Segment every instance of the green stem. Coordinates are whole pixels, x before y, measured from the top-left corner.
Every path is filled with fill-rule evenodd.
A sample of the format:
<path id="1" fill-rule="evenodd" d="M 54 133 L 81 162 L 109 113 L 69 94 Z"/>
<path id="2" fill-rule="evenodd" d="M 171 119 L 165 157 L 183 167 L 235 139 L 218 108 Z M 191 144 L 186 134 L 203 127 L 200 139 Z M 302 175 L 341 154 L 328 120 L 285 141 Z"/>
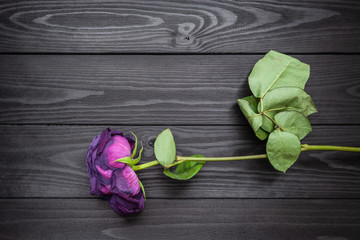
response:
<path id="1" fill-rule="evenodd" d="M 179 164 L 186 161 L 205 161 L 209 162 L 220 161 L 231 161 L 246 160 L 259 159 L 263 159 L 267 158 L 267 154 L 260 154 L 256 155 L 241 156 L 227 157 L 194 157 L 176 156 L 174 163 L 166 167 L 168 168 Z M 318 145 L 312 145 L 305 144 L 301 145 L 301 151 L 315 151 L 319 150 L 326 151 L 341 151 L 356 152 L 360 152 L 360 147 L 348 147 L 340 146 Z M 159 164 L 160 163 L 156 160 L 143 164 L 139 165 L 136 165 L 132 167 L 134 171 L 137 171 L 145 169 Z"/>
<path id="2" fill-rule="evenodd" d="M 263 111 L 263 99 L 261 96 L 260 101 L 260 109 L 262 113 Z"/>
<path id="3" fill-rule="evenodd" d="M 177 155 L 176 160 L 183 161 L 232 161 L 243 160 L 260 159 L 267 158 L 267 155 L 265 154 L 261 154 L 257 155 L 242 156 L 226 157 L 190 157 L 178 156 Z"/>
<path id="4" fill-rule="evenodd" d="M 284 131 L 284 129 L 272 118 L 267 114 L 264 112 L 263 113 L 264 117 L 265 116 L 273 122 L 280 130 Z"/>
<path id="5" fill-rule="evenodd" d="M 152 161 L 151 161 L 144 164 L 132 166 L 134 167 L 131 168 L 135 171 L 137 171 L 145 169 L 159 164 L 160 163 L 156 160 Z"/>
<path id="6" fill-rule="evenodd" d="M 327 151 L 341 151 L 356 152 L 360 152 L 360 148 L 358 147 L 351 147 L 339 146 L 321 145 L 313 145 L 303 144 L 302 147 L 303 147 L 302 151 L 320 150 Z"/>

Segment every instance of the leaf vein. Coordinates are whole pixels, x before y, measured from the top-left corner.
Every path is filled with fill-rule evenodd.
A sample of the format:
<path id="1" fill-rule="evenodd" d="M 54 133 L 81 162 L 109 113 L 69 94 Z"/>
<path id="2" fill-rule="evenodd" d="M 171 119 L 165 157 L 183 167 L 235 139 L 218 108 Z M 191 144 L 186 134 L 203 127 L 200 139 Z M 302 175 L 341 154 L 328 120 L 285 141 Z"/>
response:
<path id="1" fill-rule="evenodd" d="M 264 96 L 271 88 L 283 73 L 292 61 L 294 59 L 290 59 L 290 60 L 286 65 L 284 68 L 278 75 L 275 79 L 269 86 L 262 95 L 261 98 L 265 97 Z"/>

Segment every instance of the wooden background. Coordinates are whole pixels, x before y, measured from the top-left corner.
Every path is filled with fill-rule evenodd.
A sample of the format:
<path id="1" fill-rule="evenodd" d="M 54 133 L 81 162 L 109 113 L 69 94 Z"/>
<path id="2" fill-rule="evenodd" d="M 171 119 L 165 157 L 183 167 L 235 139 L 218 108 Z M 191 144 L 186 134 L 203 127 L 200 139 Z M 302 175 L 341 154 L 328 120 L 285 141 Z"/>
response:
<path id="1" fill-rule="evenodd" d="M 311 75 L 307 88 L 320 112 L 310 116 L 314 131 L 302 142 L 310 144 L 346 145 L 360 147 L 360 3 L 356 1 L 327 0 L 285 1 L 268 0 L 258 1 L 183 1 L 115 1 L 111 0 L 13 1 L 0 1 L 0 239 L 292 239 L 339 240 L 360 239 L 360 155 L 355 153 L 323 152 L 304 152 L 297 163 L 285 174 L 275 171 L 266 160 L 206 164 L 201 172 L 192 180 L 185 182 L 167 179 L 158 166 L 139 173 L 148 195 L 144 212 L 124 220 L 111 210 L 107 201 L 90 195 L 85 160 L 86 151 L 93 137 L 109 126 L 113 129 L 135 132 L 145 145 L 143 162 L 153 160 L 153 142 L 159 132 L 169 126 L 174 133 L 179 155 L 203 154 L 207 156 L 224 156 L 263 153 L 266 146 L 253 136 L 252 131 L 236 105 L 236 99 L 249 95 L 247 77 L 256 61 L 271 49 L 289 54 L 311 65 Z"/>

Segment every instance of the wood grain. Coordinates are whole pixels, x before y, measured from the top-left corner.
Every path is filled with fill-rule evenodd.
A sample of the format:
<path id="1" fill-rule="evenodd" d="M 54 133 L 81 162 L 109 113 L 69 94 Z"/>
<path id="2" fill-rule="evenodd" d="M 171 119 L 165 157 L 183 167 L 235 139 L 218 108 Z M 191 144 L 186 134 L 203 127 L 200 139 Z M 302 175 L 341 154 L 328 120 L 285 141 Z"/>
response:
<path id="1" fill-rule="evenodd" d="M 233 53 L 266 52 L 271 49 L 276 49 L 283 52 L 310 53 L 319 52 L 360 52 L 360 47 L 358 43 L 360 39 L 360 4 L 356 1 L 343 1 L 339 0 L 319 1 L 312 0 L 304 1 L 211 1 L 142 1 L 138 0 L 126 1 L 73 1 L 69 0 L 55 1 L 12 1 L 8 0 L 0 2 L 0 52 L 109 52 L 113 53 L 132 52 L 162 52 L 166 53 L 183 52 L 202 53 L 206 52 L 221 53 Z"/>
<path id="2" fill-rule="evenodd" d="M 138 172 L 139 177 L 142 181 L 146 189 L 148 198 L 268 198 L 360 198 L 360 164 L 358 153 L 329 152 L 308 152 L 302 154 L 296 164 L 285 174 L 275 171 L 266 159 L 235 162 L 207 163 L 202 170 L 194 179 L 187 181 L 178 181 L 170 179 L 164 176 L 159 166 Z M 0 197 L 90 197 L 89 190 L 89 183 L 85 163 L 86 151 L 93 137 L 100 133 L 105 127 L 96 126 L 1 126 L 0 131 L 1 135 L 0 144 Z M 172 127 L 176 142 L 178 155 L 184 155 L 203 154 L 207 156 L 227 156 L 246 155 L 264 153 L 265 145 L 260 143 L 253 135 L 249 127 L 220 126 L 184 127 Z M 302 143 L 315 144 L 344 145 L 360 147 L 360 126 L 329 126 L 323 127 L 317 126 Z M 113 129 L 135 132 L 144 144 L 144 153 L 143 162 L 154 160 L 152 142 L 160 131 L 166 127 L 120 127 L 112 126 Z"/>
<path id="3" fill-rule="evenodd" d="M 358 213 L 360 209 L 360 200 L 354 200 L 261 200 L 257 199 L 243 200 L 147 200 L 145 210 L 137 216 L 125 219 L 120 217 L 110 209 L 107 201 L 95 199 L 29 199 L 25 200 L 0 200 L 0 239 L 7 239 L 98 239 L 157 239 L 161 240 L 170 239 L 193 239 L 195 235 L 199 239 L 264 239 L 275 240 L 284 239 L 301 240 L 306 239 L 329 240 L 348 240 L 357 239 L 360 233 L 360 218 Z"/>
<path id="4" fill-rule="evenodd" d="M 314 131 L 302 142 L 310 144 L 344 145 L 360 147 L 360 44 L 360 2 L 348 0 L 304 1 L 182 0 L 167 1 L 145 0 L 17 1 L 4 0 L 0 2 L 0 233 L 0 239 L 171 239 L 286 239 L 347 240 L 358 239 L 360 234 L 360 162 L 358 153 L 326 152 L 306 152 L 286 174 L 275 171 L 266 159 L 220 163 L 207 163 L 196 177 L 188 181 L 175 181 L 164 176 L 159 166 L 137 173 L 146 190 L 147 199 L 144 211 L 130 218 L 121 218 L 111 210 L 107 201 L 91 195 L 85 162 L 86 151 L 93 137 L 109 125 L 114 129 L 135 132 L 144 145 L 143 162 L 154 160 L 153 143 L 158 133 L 169 126 L 173 130 L 179 155 L 203 154 L 207 156 L 232 156 L 264 153 L 265 145 L 256 138 L 236 105 L 236 99 L 250 95 L 247 77 L 256 61 L 271 49 L 290 54 L 311 65 L 311 75 L 306 90 L 312 97 L 320 113 L 310 116 Z"/>
<path id="5" fill-rule="evenodd" d="M 147 56 L 141 55 L 122 56 L 102 55 L 98 56 L 64 55 L 0 55 L 0 124 L 25 124 L 29 123 L 44 124 L 98 124 L 163 125 L 236 124 L 249 125 L 236 104 L 236 100 L 251 94 L 246 80 L 254 64 L 263 56 L 205 55 L 200 56 L 184 55 Z M 305 89 L 313 98 L 320 113 L 310 116 L 312 124 L 360 124 L 360 87 L 358 78 L 360 74 L 360 56 L 334 55 L 330 56 L 316 55 L 294 55 L 299 59 L 311 65 L 311 76 Z"/>

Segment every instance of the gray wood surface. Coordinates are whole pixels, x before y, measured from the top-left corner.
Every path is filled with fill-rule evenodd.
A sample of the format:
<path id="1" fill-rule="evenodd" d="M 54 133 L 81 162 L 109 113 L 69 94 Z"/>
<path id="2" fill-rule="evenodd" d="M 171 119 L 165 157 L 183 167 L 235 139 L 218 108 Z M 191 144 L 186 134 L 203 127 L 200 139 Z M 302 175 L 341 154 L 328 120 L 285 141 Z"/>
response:
<path id="1" fill-rule="evenodd" d="M 135 52 L 172 53 L 176 52 L 189 53 L 219 52 L 234 53 L 241 53 L 266 52 L 270 49 L 276 49 L 283 52 L 306 52 L 310 53 L 325 52 L 360 52 L 359 44 L 360 38 L 359 19 L 360 7 L 359 1 L 346 1 L 338 0 L 318 1 L 314 0 L 300 1 L 232 1 L 228 0 L 220 1 L 141 1 L 137 0 L 125 1 L 103 1 L 99 0 L 75 1 L 68 0 L 56 1 L 14 1 L 9 0 L 0 2 L 0 52 Z"/>
<path id="2" fill-rule="evenodd" d="M 175 239 L 263 239 L 274 240 L 283 239 L 302 240 L 306 239 L 327 240 L 358 240 L 360 221 L 359 208 L 360 204 L 359 200 L 299 200 L 295 199 L 271 200 L 252 199 L 212 200 L 203 199 L 199 200 L 148 200 L 144 211 L 137 216 L 125 219 L 120 218 L 110 208 L 106 200 L 80 199 L 20 199 L 16 200 L 0 200 L 0 239 L 57 239 L 127 239 L 140 240 L 156 239 L 160 240 Z"/>
<path id="3" fill-rule="evenodd" d="M 114 129 L 135 132 L 144 144 L 143 162 L 154 160 L 153 143 L 158 133 L 169 126 L 173 130 L 179 155 L 203 154 L 207 156 L 226 156 L 264 153 L 265 145 L 256 138 L 236 105 L 236 99 L 250 95 L 247 78 L 255 62 L 271 49 L 290 54 L 311 65 L 311 74 L 306 90 L 313 98 L 320 113 L 310 116 L 314 131 L 302 142 L 310 144 L 344 145 L 360 147 L 360 2 L 349 0 L 272 0 L 256 1 L 174 0 L 170 1 L 110 0 L 70 0 L 18 1 L 2 0 L 0 7 L 0 239 L 137 239 L 174 239 L 357 240 L 360 235 L 360 160 L 359 153 L 324 152 L 306 152 L 286 174 L 275 171 L 267 160 L 256 160 L 220 163 L 208 163 L 194 179 L 187 181 L 175 181 L 164 176 L 159 166 L 137 173 L 145 186 L 147 198 L 145 210 L 138 215 L 123 219 L 111 210 L 107 201 L 90 195 L 85 160 L 86 151 L 92 139 L 109 125 Z"/>
<path id="4" fill-rule="evenodd" d="M 194 179 L 187 181 L 175 181 L 164 176 L 160 166 L 138 172 L 147 192 L 147 197 L 151 199 L 160 198 L 315 198 L 360 198 L 360 165 L 358 153 L 324 152 L 307 152 L 302 154 L 299 160 L 285 174 L 275 171 L 266 159 L 262 160 L 252 160 L 237 162 L 215 163 L 207 163 L 202 170 Z M 86 151 L 93 137 L 100 133 L 105 128 L 102 126 L 1 126 L 0 150 L 2 157 L 0 164 L 0 197 L 78 197 L 89 198 L 89 182 L 85 165 Z M 248 126 L 239 127 L 231 126 L 180 126 L 171 128 L 175 137 L 178 155 L 184 155 L 203 154 L 207 156 L 222 156 L 245 155 L 265 153 L 265 145 L 256 139 Z M 360 147 L 360 126 L 316 126 L 303 143 L 314 144 L 344 145 Z M 144 144 L 144 153 L 143 162 L 154 160 L 152 142 L 165 127 L 144 126 L 146 127 L 112 126 L 113 129 L 135 132 Z"/>
<path id="5" fill-rule="evenodd" d="M 99 56 L 59 55 L 2 55 L 0 59 L 0 123 L 23 124 L 29 123 L 40 124 L 135 124 L 150 125 L 237 124 L 248 125 L 236 103 L 237 99 L 250 95 L 247 78 L 253 66 L 263 56 L 211 55 L 152 56 L 136 55 Z M 312 124 L 360 124 L 360 89 L 359 85 L 360 67 L 360 56 L 332 55 L 294 55 L 299 59 L 311 65 L 311 76 L 305 89 L 312 97 L 320 113 L 310 116 Z"/>

